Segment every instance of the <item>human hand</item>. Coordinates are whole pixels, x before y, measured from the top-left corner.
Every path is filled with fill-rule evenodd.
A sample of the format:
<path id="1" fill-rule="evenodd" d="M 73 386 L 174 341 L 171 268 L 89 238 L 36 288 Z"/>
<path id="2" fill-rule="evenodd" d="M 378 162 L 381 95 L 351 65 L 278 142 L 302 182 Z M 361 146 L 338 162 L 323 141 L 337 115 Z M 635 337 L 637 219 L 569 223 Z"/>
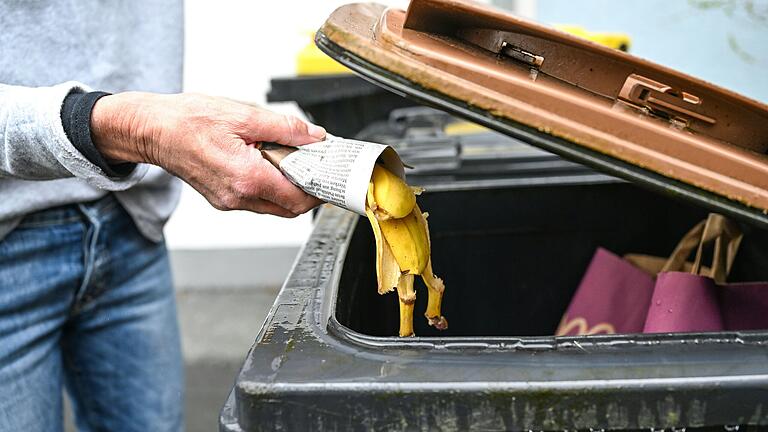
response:
<path id="1" fill-rule="evenodd" d="M 148 163 L 160 166 L 184 180 L 199 192 L 216 208 L 222 210 L 241 209 L 287 217 L 294 217 L 316 207 L 321 201 L 307 194 L 288 180 L 281 172 L 265 159 L 255 145 L 261 142 L 272 142 L 294 146 L 320 141 L 325 138 L 325 129 L 303 122 L 295 117 L 278 114 L 247 104 L 227 99 L 194 94 L 161 95 L 149 93 L 130 92 L 106 96 L 100 99 L 93 108 L 91 119 L 92 137 L 97 148 L 109 160 L 116 161 Z"/>

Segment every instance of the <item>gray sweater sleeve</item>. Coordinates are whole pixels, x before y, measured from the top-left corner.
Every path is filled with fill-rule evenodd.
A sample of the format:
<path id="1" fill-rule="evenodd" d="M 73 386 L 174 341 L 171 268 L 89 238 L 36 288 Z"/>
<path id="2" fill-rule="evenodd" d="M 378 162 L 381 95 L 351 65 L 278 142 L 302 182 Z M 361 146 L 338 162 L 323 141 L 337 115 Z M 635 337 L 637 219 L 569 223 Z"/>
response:
<path id="1" fill-rule="evenodd" d="M 96 188 L 115 191 L 128 189 L 139 181 L 145 174 L 147 167 L 141 164 L 128 176 L 120 178 L 110 178 L 97 166 L 92 163 L 75 148 L 66 136 L 62 125 L 60 113 L 64 98 L 73 90 L 91 91 L 85 86 L 76 82 L 68 82 L 49 87 L 25 87 L 0 84 L 0 177 L 10 177 L 29 180 L 46 180 L 70 177 L 76 177 L 84 180 Z"/>

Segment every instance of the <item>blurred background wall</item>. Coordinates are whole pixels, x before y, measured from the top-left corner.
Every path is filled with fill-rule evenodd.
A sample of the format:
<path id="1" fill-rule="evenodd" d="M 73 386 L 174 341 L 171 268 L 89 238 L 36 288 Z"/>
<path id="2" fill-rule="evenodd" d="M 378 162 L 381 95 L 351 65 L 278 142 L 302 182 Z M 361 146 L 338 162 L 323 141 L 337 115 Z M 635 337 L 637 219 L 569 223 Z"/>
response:
<path id="1" fill-rule="evenodd" d="M 764 102 L 768 101 L 768 0 L 597 0 L 538 0 L 536 20 L 549 24 L 575 24 L 582 25 L 592 31 L 620 31 L 629 34 L 632 39 L 631 53 L 698 77 Z"/>
<path id="2" fill-rule="evenodd" d="M 632 37 L 632 53 L 692 74 L 763 101 L 768 101 L 768 2 L 744 0 L 496 0 L 487 1 L 547 24 L 575 24 L 592 31 L 622 31 Z M 277 2 L 240 0 L 219 1 L 187 0 L 186 7 L 185 90 L 212 94 L 264 103 L 270 77 L 294 75 L 296 53 L 310 41 L 311 34 L 335 8 L 346 2 L 338 0 L 286 0 Z M 180 286 L 241 285 L 279 283 L 290 264 L 290 258 L 311 231 L 311 218 L 307 215 L 291 220 L 240 212 L 218 212 L 191 188 L 185 187 L 178 210 L 167 227 L 168 244 L 174 252 L 177 280 Z M 292 104 L 273 104 L 269 108 L 283 112 L 299 113 Z M 393 6 L 406 7 L 407 0 L 378 0 Z M 255 254 L 243 259 L 243 250 L 255 250 Z M 200 258 L 205 260 L 206 266 L 199 266 Z M 252 265 L 243 268 L 244 259 Z"/>

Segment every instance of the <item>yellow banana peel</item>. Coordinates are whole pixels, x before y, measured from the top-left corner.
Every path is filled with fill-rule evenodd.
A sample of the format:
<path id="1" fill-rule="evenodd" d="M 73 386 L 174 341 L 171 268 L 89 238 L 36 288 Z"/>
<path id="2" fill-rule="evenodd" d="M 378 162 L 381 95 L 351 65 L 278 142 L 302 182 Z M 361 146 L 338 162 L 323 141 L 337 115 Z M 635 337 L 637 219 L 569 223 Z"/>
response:
<path id="1" fill-rule="evenodd" d="M 414 336 L 413 325 L 413 312 L 415 303 L 416 295 L 413 287 L 414 283 L 414 275 L 403 275 L 400 279 L 397 288 L 400 312 L 400 320 L 399 337 L 407 337 Z"/>
<path id="2" fill-rule="evenodd" d="M 391 218 L 402 218 L 408 215 L 412 210 L 416 203 L 416 199 L 414 194 L 410 187 L 398 177 L 385 168 L 379 165 L 375 165 L 371 180 L 375 187 L 373 190 L 373 196 L 377 206 L 375 210 L 379 219 L 384 220 Z"/>
<path id="3" fill-rule="evenodd" d="M 384 294 L 393 290 L 398 284 L 401 273 L 398 265 L 387 242 L 384 238 L 380 228 L 379 223 L 374 214 L 370 209 L 366 209 L 366 213 L 373 230 L 376 244 L 376 266 L 378 289 L 378 294 Z"/>
<path id="4" fill-rule="evenodd" d="M 387 241 L 402 273 L 417 275 L 421 274 L 430 258 L 430 249 L 422 214 L 416 206 L 407 216 L 399 219 L 388 219 L 379 221 L 380 226 L 384 237 Z"/>
<path id="5" fill-rule="evenodd" d="M 443 281 L 434 275 L 430 258 L 431 246 L 426 218 L 428 214 L 422 213 L 416 202 L 415 196 L 421 193 L 422 189 L 409 187 L 404 181 L 381 166 L 376 164 L 368 189 L 366 207 L 366 214 L 373 230 L 376 244 L 376 265 L 378 292 L 384 294 L 397 288 L 400 310 L 400 328 L 399 333 L 400 337 L 413 336 L 413 312 L 416 295 L 414 288 L 414 276 L 420 274 L 428 290 L 428 305 L 425 315 L 429 324 L 440 330 L 447 329 L 447 321 L 441 314 L 441 304 L 444 287 Z"/>

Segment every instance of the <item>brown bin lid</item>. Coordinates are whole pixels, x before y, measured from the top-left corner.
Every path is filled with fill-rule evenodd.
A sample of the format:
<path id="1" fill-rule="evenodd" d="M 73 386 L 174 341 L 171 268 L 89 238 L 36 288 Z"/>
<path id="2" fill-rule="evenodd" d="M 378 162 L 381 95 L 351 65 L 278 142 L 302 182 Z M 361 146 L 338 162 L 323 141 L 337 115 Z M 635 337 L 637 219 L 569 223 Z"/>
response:
<path id="1" fill-rule="evenodd" d="M 317 46 L 337 60 L 380 85 L 418 99 L 567 157 L 635 182 L 684 197 L 716 210 L 768 227 L 768 106 L 682 73 L 479 4 L 457 0 L 412 0 L 407 12 L 374 4 L 352 4 L 336 9 L 316 35 Z"/>

